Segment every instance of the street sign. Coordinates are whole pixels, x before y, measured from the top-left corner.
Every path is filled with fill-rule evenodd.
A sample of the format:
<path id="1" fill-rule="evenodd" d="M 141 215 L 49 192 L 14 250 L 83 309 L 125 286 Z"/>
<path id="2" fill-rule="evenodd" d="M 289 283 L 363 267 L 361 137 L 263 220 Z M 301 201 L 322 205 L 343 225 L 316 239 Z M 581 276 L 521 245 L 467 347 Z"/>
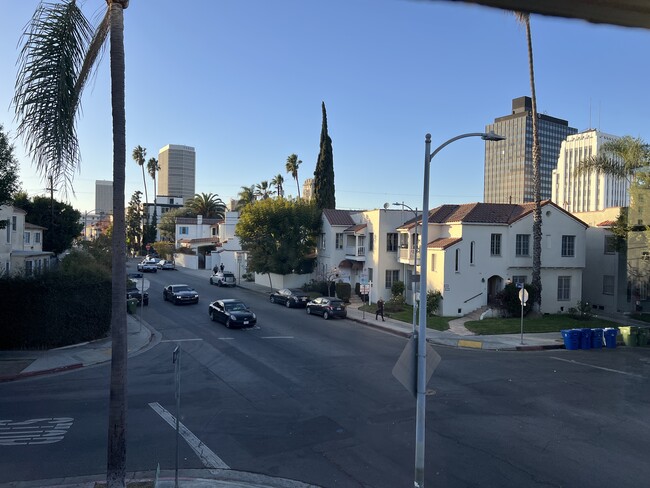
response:
<path id="1" fill-rule="evenodd" d="M 521 305 L 525 305 L 529 297 L 528 291 L 523 288 L 521 288 L 518 294 L 520 301 L 523 304 Z"/>
<path id="2" fill-rule="evenodd" d="M 415 397 L 417 393 L 417 339 L 414 335 L 408 341 L 392 371 L 393 376 Z M 440 355 L 435 351 L 431 345 L 427 342 L 425 346 L 426 348 L 426 364 L 425 385 L 430 379 L 441 360 Z"/>
<path id="3" fill-rule="evenodd" d="M 368 295 L 370 292 L 370 285 L 366 284 L 362 284 L 361 286 L 360 284 L 360 293 L 364 295 Z"/>
<path id="4" fill-rule="evenodd" d="M 140 292 L 143 292 L 148 290 L 150 286 L 150 281 L 145 278 L 141 278 L 143 279 L 132 280 L 135 281 L 136 287 Z"/>

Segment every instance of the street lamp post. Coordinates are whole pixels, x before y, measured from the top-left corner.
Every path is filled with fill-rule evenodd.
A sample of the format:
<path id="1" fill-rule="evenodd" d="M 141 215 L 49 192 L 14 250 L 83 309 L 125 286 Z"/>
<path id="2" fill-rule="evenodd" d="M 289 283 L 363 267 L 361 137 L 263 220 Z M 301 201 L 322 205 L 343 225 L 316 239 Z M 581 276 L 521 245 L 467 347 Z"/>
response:
<path id="1" fill-rule="evenodd" d="M 414 487 L 419 488 L 424 488 L 425 428 L 426 386 L 426 311 L 426 306 L 420 306 L 419 329 L 417 340 L 417 386 L 415 457 L 415 480 Z M 430 151 L 431 143 L 431 134 L 426 134 L 425 141 L 424 180 L 422 213 L 423 221 L 421 233 L 422 246 L 425 250 L 420 252 L 420 298 L 427 296 L 427 258 L 428 228 L 430 163 L 437 153 L 451 143 L 463 138 L 472 137 L 480 137 L 486 141 L 497 141 L 502 140 L 506 138 L 489 131 L 489 133 L 467 133 L 451 138 L 439 146 L 432 152 Z"/>
<path id="2" fill-rule="evenodd" d="M 415 217 L 415 226 L 414 249 L 414 276 L 417 276 L 417 256 L 418 248 L 417 217 L 418 219 L 417 206 L 415 210 L 410 207 L 402 202 L 396 202 L 396 203 L 391 204 L 395 206 L 399 205 L 413 212 Z M 417 334 L 416 292 L 416 283 L 412 280 L 411 284 L 412 290 L 413 300 L 412 298 L 413 315 L 412 322 L 413 328 L 412 332 L 414 336 Z"/>

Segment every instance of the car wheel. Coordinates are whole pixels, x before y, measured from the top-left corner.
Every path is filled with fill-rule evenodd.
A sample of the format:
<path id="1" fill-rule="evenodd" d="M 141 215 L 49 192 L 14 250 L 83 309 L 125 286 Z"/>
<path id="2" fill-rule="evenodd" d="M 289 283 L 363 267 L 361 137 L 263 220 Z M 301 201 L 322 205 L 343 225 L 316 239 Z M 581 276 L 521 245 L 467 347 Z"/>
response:
<path id="1" fill-rule="evenodd" d="M 210 280 L 209 279 L 211 285 L 214 285 L 213 279 L 211 277 Z"/>
<path id="2" fill-rule="evenodd" d="M 217 281 L 217 285 L 218 287 L 222 287 L 222 283 L 219 279 L 219 281 Z"/>
<path id="3" fill-rule="evenodd" d="M 323 316 L 324 319 L 327 320 L 328 320 L 330 316 L 328 312 L 326 311 L 324 311 Z"/>
<path id="4" fill-rule="evenodd" d="M 215 321 L 216 319 L 214 314 L 212 310 L 211 311 L 210 309 L 209 314 L 211 321 Z"/>
<path id="5" fill-rule="evenodd" d="M 288 299 L 285 303 L 285 305 L 287 308 L 291 308 L 291 301 L 289 300 Z"/>
<path id="6" fill-rule="evenodd" d="M 311 309 L 310 307 L 306 307 L 306 313 L 309 315 L 311 315 Z"/>
<path id="7" fill-rule="evenodd" d="M 270 296 L 270 301 L 271 303 L 275 303 L 275 298 L 272 296 Z"/>
<path id="8" fill-rule="evenodd" d="M 227 318 L 225 324 L 226 328 L 231 328 L 231 322 L 230 318 Z"/>

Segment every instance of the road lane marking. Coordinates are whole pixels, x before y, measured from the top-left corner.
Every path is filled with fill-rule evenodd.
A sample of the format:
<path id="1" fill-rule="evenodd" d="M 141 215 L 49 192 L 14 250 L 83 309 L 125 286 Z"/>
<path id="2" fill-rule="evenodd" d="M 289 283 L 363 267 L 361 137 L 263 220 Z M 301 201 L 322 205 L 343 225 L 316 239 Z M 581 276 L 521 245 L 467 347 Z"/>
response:
<path id="1" fill-rule="evenodd" d="M 565 358 L 554 357 L 550 357 L 557 360 L 589 367 L 619 374 L 640 378 L 643 378 L 643 376 L 627 372 L 599 366 L 589 364 L 573 360 L 563 359 Z"/>
<path id="2" fill-rule="evenodd" d="M 292 336 L 261 336 L 262 339 L 294 339 L 294 337 Z"/>
<path id="3" fill-rule="evenodd" d="M 197 341 L 203 341 L 203 339 L 201 338 L 189 338 L 185 339 L 177 339 L 173 340 L 171 339 L 165 340 L 161 340 L 162 343 L 177 342 Z"/>
<path id="4" fill-rule="evenodd" d="M 42 418 L 26 420 L 21 422 L 9 420 L 0 420 L 0 446 L 33 445 L 52 444 L 62 440 L 73 422 L 73 418 L 63 417 L 65 418 Z"/>
<path id="5" fill-rule="evenodd" d="M 190 430 L 186 428 L 182 422 L 179 422 L 179 433 L 201 460 L 205 467 L 209 469 L 230 469 L 228 465 L 195 436 Z M 176 426 L 176 418 L 157 402 L 147 404 L 163 418 L 174 430 Z"/>

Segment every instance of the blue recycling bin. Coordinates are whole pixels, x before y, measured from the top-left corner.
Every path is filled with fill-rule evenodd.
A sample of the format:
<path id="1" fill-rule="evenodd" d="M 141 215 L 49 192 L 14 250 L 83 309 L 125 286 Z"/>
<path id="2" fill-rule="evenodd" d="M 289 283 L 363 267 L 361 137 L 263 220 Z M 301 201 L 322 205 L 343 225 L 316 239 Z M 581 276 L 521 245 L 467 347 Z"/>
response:
<path id="1" fill-rule="evenodd" d="M 591 349 L 591 344 L 592 330 L 589 328 L 581 328 L 583 329 L 579 329 L 581 334 L 580 343 L 580 348 L 583 349 Z"/>
<path id="2" fill-rule="evenodd" d="M 605 342 L 605 347 L 608 348 L 616 348 L 616 342 L 618 330 L 615 328 L 605 328 L 603 331 L 604 338 Z"/>
<path id="3" fill-rule="evenodd" d="M 601 349 L 603 346 L 603 329 L 601 328 L 593 328 L 592 331 L 591 342 L 592 348 L 597 349 Z"/>
<path id="4" fill-rule="evenodd" d="M 581 332 L 579 329 L 572 329 L 570 330 L 561 330 L 561 333 L 564 340 L 564 345 L 567 350 L 576 350 L 580 348 L 580 344 Z"/>

